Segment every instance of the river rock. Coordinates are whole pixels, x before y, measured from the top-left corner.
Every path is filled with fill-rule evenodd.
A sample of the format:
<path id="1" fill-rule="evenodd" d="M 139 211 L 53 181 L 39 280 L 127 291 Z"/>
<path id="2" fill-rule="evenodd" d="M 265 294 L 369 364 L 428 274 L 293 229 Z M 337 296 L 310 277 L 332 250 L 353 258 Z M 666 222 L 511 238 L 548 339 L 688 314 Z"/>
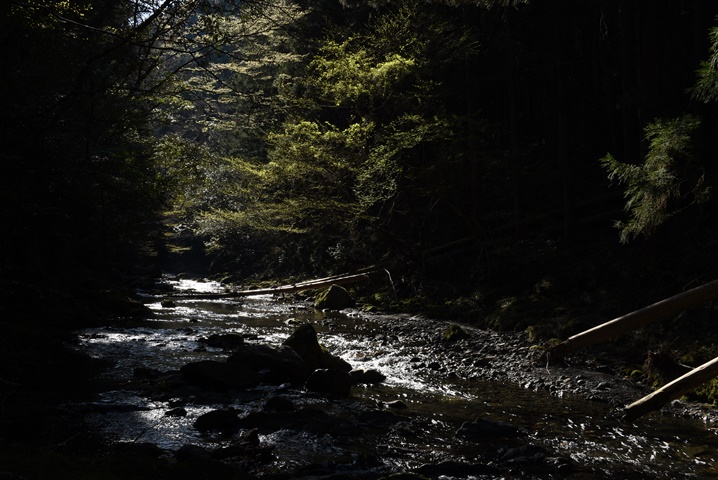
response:
<path id="1" fill-rule="evenodd" d="M 230 408 L 231 409 L 214 410 L 199 416 L 193 424 L 196 429 L 202 432 L 213 431 L 218 431 L 224 434 L 230 434 L 238 432 L 240 427 L 240 422 L 237 410 Z"/>
<path id="2" fill-rule="evenodd" d="M 364 385 L 382 383 L 387 377 L 375 369 L 371 369 L 369 370 L 352 370 L 350 374 L 355 385 L 359 385 L 366 384 Z"/>
<path id="3" fill-rule="evenodd" d="M 220 348 L 226 350 L 236 349 L 244 344 L 244 339 L 241 335 L 235 334 L 214 334 L 206 338 L 200 338 L 198 342 L 214 348 Z"/>
<path id="4" fill-rule="evenodd" d="M 352 367 L 349 363 L 338 357 L 333 355 L 319 344 L 316 331 L 311 324 L 305 323 L 296 329 L 288 339 L 284 341 L 283 345 L 290 347 L 304 360 L 311 370 L 322 369 L 329 369 L 347 372 L 351 371 Z"/>
<path id="5" fill-rule="evenodd" d="M 212 458 L 216 460 L 222 460 L 233 459 L 233 461 L 247 461 L 253 463 L 270 463 L 273 459 L 272 453 L 275 446 L 261 445 L 257 429 L 253 429 L 243 433 L 237 440 L 228 446 L 220 448 L 212 452 Z"/>
<path id="6" fill-rule="evenodd" d="M 163 416 L 172 417 L 183 417 L 187 416 L 187 412 L 188 413 L 186 409 L 182 407 L 176 407 L 165 412 Z"/>
<path id="7" fill-rule="evenodd" d="M 138 318 L 150 318 L 154 316 L 154 312 L 148 307 L 141 302 L 127 296 L 122 292 L 111 290 L 104 290 L 98 293 L 96 300 L 100 308 L 117 314 L 123 317 Z"/>
<path id="8" fill-rule="evenodd" d="M 545 448 L 535 445 L 528 444 L 517 447 L 507 448 L 500 448 L 497 452 L 497 457 L 500 462 L 522 462 L 527 460 L 525 459 L 530 459 L 533 461 L 537 459 L 542 459 L 546 457 L 548 453 Z"/>
<path id="9" fill-rule="evenodd" d="M 290 412 L 295 410 L 295 406 L 293 402 L 285 397 L 277 396 L 273 396 L 267 400 L 264 406 L 263 410 L 267 412 Z"/>
<path id="10" fill-rule="evenodd" d="M 470 336 L 462 327 L 458 325 L 452 324 L 445 329 L 442 334 L 442 341 L 448 343 L 452 343 L 464 339 L 470 338 Z"/>
<path id="11" fill-rule="evenodd" d="M 428 477 L 414 473 L 406 472 L 401 472 L 399 473 L 393 473 L 387 476 L 380 477 L 378 480 L 432 480 Z"/>
<path id="12" fill-rule="evenodd" d="M 349 293 L 345 288 L 333 284 L 330 288 L 317 295 L 315 302 L 315 307 L 319 309 L 340 310 L 346 308 L 354 307 L 354 301 Z"/>
<path id="13" fill-rule="evenodd" d="M 361 412 L 357 417 L 358 422 L 362 425 L 366 426 L 367 425 L 379 428 L 387 428 L 407 420 L 406 416 L 399 415 L 392 412 L 380 410 L 370 410 Z"/>
<path id="14" fill-rule="evenodd" d="M 167 453 L 156 444 L 144 442 L 121 442 L 114 445 L 114 453 L 119 456 L 128 457 L 144 457 L 157 458 Z"/>
<path id="15" fill-rule="evenodd" d="M 297 385 L 304 383 L 313 369 L 299 356 L 295 350 L 287 346 L 276 348 L 264 345 L 249 345 L 245 344 L 239 348 L 227 359 L 228 364 L 240 365 L 255 372 L 263 383 L 276 384 L 289 383 Z"/>
<path id="16" fill-rule="evenodd" d="M 348 372 L 334 369 L 316 369 L 307 380 L 305 387 L 310 391 L 318 393 L 345 397 L 350 394 L 353 382 L 351 377 Z"/>
<path id="17" fill-rule="evenodd" d="M 386 407 L 398 410 L 407 409 L 408 407 L 406 403 L 404 401 L 400 400 L 394 400 L 386 403 Z"/>
<path id="18" fill-rule="evenodd" d="M 207 460 L 211 459 L 211 454 L 208 450 L 203 447 L 196 445 L 187 444 L 179 448 L 174 454 L 174 456 L 178 461 Z"/>
<path id="19" fill-rule="evenodd" d="M 545 448 L 535 445 L 528 444 L 512 448 L 502 448 L 497 451 L 497 457 L 498 461 L 514 467 L 518 467 L 525 471 L 536 473 L 548 474 L 560 471 L 564 472 L 572 469 L 571 460 L 563 457 L 551 456 Z"/>
<path id="20" fill-rule="evenodd" d="M 210 388 L 223 390 L 248 388 L 259 384 L 259 378 L 256 372 L 242 365 L 231 363 L 227 363 L 210 360 L 206 360 L 187 364 L 179 370 L 187 382 Z"/>
<path id="21" fill-rule="evenodd" d="M 427 464 L 423 465 L 417 469 L 416 473 L 434 478 L 437 477 L 458 477 L 462 478 L 489 475 L 496 475 L 500 472 L 494 467 L 489 465 L 452 461 L 444 461 L 436 464 Z"/>
<path id="22" fill-rule="evenodd" d="M 456 436 L 472 440 L 480 441 L 498 437 L 503 438 L 511 438 L 519 436 L 523 433 L 520 430 L 508 424 L 479 418 L 473 422 L 464 422 L 456 433 Z"/>
<path id="23" fill-rule="evenodd" d="M 249 429 L 257 429 L 259 433 L 265 434 L 284 429 L 314 433 L 320 435 L 338 435 L 343 436 L 357 434 L 357 425 L 350 420 L 338 417 L 320 408 L 312 407 L 305 407 L 289 412 L 268 412 L 264 411 L 252 412 L 240 419 L 240 428 Z"/>
<path id="24" fill-rule="evenodd" d="M 133 377 L 141 379 L 156 379 L 164 375 L 166 373 L 157 369 L 145 367 L 138 367 L 133 370 Z"/>

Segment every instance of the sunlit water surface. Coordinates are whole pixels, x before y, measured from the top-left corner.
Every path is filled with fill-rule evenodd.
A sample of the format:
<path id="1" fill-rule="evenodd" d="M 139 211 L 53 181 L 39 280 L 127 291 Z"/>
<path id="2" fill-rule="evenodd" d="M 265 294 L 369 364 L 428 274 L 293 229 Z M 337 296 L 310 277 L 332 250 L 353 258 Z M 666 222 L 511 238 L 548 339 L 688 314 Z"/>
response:
<path id="1" fill-rule="evenodd" d="M 450 454 L 471 460 L 480 458 L 480 447 L 451 438 L 461 423 L 480 417 L 509 423 L 529 432 L 529 440 L 573 461 L 580 468 L 597 475 L 589 478 L 718 478 L 718 436 L 701 421 L 652 417 L 627 426 L 607 405 L 574 398 L 560 398 L 502 383 L 432 377 L 417 373 L 410 361 L 416 349 L 374 340 L 371 334 L 381 330 L 382 317 L 367 319 L 357 314 L 318 311 L 300 304 L 267 296 L 233 299 L 187 299 L 176 293 L 209 293 L 221 291 L 219 283 L 188 280 L 164 280 L 177 292 L 159 296 L 145 294 L 146 303 L 157 315 L 135 326 L 94 328 L 79 332 L 80 346 L 92 356 L 113 361 L 115 366 L 107 375 L 117 380 L 130 379 L 136 367 L 164 370 L 178 369 L 187 363 L 207 358 L 224 359 L 227 354 L 218 349 L 202 348 L 198 340 L 214 333 L 237 333 L 265 344 L 278 345 L 302 322 L 314 323 L 323 345 L 358 369 L 377 369 L 388 377 L 382 385 L 354 388 L 346 404 L 373 405 L 400 399 L 408 406 L 406 415 L 422 420 L 425 429 L 433 434 L 434 443 L 413 444 L 402 437 L 380 439 L 384 465 L 411 468 L 436 459 L 438 454 Z M 172 451 L 188 443 L 214 448 L 223 440 L 201 435 L 191 424 L 202 414 L 228 405 L 218 404 L 185 405 L 187 417 L 168 417 L 163 414 L 174 406 L 171 402 L 149 400 L 132 391 L 121 390 L 104 392 L 100 404 L 128 407 L 89 414 L 89 421 L 110 440 L 120 442 L 150 442 Z M 281 430 L 261 438 L 264 443 L 277 446 L 275 468 L 350 457 L 330 436 Z M 231 407 L 247 413 L 261 409 L 261 403 L 275 386 L 247 390 Z M 295 401 L 306 404 L 318 400 L 297 395 Z M 174 300 L 174 308 L 162 307 L 161 300 Z"/>

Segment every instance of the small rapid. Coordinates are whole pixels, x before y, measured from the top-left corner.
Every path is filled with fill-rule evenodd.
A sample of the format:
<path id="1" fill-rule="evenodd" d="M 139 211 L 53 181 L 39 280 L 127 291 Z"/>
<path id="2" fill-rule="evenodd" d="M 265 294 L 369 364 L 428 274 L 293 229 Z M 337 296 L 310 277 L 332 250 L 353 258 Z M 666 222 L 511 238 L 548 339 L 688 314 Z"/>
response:
<path id="1" fill-rule="evenodd" d="M 198 431 L 194 423 L 202 415 L 217 409 L 235 408 L 240 418 L 261 411 L 268 398 L 281 394 L 299 406 L 301 412 L 321 411 L 331 423 L 345 425 L 345 432 L 315 420 L 308 429 L 279 428 L 259 434 L 261 443 L 272 447 L 272 461 L 251 468 L 258 477 L 320 465 L 334 465 L 334 471 L 371 477 L 451 461 L 474 465 L 495 458 L 497 450 L 530 444 L 571 465 L 544 471 L 509 463 L 501 464 L 500 475 L 485 473 L 446 475 L 442 478 L 633 478 L 718 478 L 718 436 L 713 426 L 703 421 L 654 415 L 631 425 L 622 422 L 611 405 L 570 395 L 558 395 L 502 380 L 488 353 L 516 347 L 510 336 L 467 328 L 482 346 L 473 350 L 463 345 L 441 350 L 430 346 L 443 324 L 418 317 L 370 315 L 357 312 L 316 311 L 310 304 L 295 299 L 268 295 L 244 298 L 193 298 L 185 294 L 222 292 L 222 285 L 217 282 L 166 278 L 158 291 L 142 293 L 146 305 L 155 313 L 152 318 L 121 321 L 109 326 L 90 328 L 78 332 L 78 347 L 92 357 L 109 361 L 114 365 L 103 374 L 104 384 L 111 386 L 95 402 L 74 407 L 84 410 L 86 421 L 110 443 L 151 443 L 171 453 L 188 444 L 216 450 L 231 442 L 226 437 Z M 168 398 L 137 389 L 136 378 L 145 371 L 174 371 L 193 361 L 226 359 L 227 352 L 201 342 L 212 334 L 235 333 L 247 341 L 278 347 L 301 323 L 314 324 L 322 345 L 356 369 L 378 371 L 387 378 L 380 384 L 352 386 L 350 398 L 326 398 L 283 385 L 260 385 L 227 395 L 217 393 L 198 398 Z M 457 435 L 463 424 L 483 419 L 521 431 L 520 439 L 490 436 L 468 438 Z M 183 415 L 167 415 L 178 407 L 183 409 Z"/>

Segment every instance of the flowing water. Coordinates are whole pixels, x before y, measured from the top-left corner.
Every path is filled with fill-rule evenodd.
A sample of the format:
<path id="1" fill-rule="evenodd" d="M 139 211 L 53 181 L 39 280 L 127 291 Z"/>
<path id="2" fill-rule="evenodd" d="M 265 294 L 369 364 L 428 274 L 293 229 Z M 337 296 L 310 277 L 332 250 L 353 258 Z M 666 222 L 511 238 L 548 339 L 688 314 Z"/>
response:
<path id="1" fill-rule="evenodd" d="M 332 434 L 281 429 L 261 437 L 261 443 L 274 446 L 274 461 L 263 468 L 268 472 L 330 461 L 357 469 L 362 457 L 375 456 L 360 468 L 397 471 L 447 459 L 480 460 L 494 447 L 489 439 L 485 445 L 464 441 L 453 436 L 462 423 L 480 418 L 507 423 L 528 433 L 522 442 L 542 446 L 555 455 L 569 459 L 582 476 L 574 478 L 718 478 L 718 435 L 704 421 L 652 416 L 633 425 L 623 424 L 609 405 L 566 396 L 560 397 L 503 383 L 429 373 L 416 365 L 422 342 L 386 337 L 382 332 L 389 317 L 317 311 L 301 303 L 267 296 L 238 299 L 191 299 L 176 294 L 184 292 L 214 292 L 222 290 L 218 283 L 187 280 L 164 280 L 173 290 L 160 295 L 147 293 L 144 298 L 156 317 L 129 324 L 89 329 L 79 332 L 80 347 L 92 356 L 113 361 L 115 367 L 106 373 L 119 388 L 105 392 L 87 416 L 89 422 L 111 442 L 149 442 L 171 451 L 187 444 L 218 448 L 225 439 L 200 434 L 192 425 L 200 414 L 227 406 L 226 400 L 182 403 L 188 414 L 182 417 L 168 417 L 164 413 L 176 406 L 173 400 L 147 398 L 130 386 L 136 368 L 175 370 L 194 360 L 226 358 L 227 352 L 203 346 L 198 340 L 214 333 L 238 333 L 250 341 L 277 346 L 302 322 L 311 322 L 317 329 L 321 343 L 356 369 L 377 369 L 388 378 L 380 385 L 353 387 L 351 398 L 328 400 L 285 389 L 282 393 L 302 405 L 316 404 L 333 413 L 366 411 L 399 399 L 409 408 L 399 412 L 407 417 L 409 433 L 374 436 L 370 433 L 337 440 Z M 268 396 L 285 387 L 259 386 L 236 395 L 231 406 L 244 414 L 259 410 Z M 174 295 L 174 306 L 164 307 L 160 303 Z M 534 478 L 521 473 L 499 478 Z"/>

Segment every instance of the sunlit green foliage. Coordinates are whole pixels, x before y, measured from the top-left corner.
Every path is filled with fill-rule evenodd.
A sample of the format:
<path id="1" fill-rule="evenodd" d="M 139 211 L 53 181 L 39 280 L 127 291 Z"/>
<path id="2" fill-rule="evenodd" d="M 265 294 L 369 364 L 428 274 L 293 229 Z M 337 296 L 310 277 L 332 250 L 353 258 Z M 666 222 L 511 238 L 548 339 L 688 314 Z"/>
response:
<path id="1" fill-rule="evenodd" d="M 283 106 L 277 95 L 278 87 L 289 78 L 302 60 L 302 56 L 292 49 L 290 33 L 291 25 L 301 20 L 304 13 L 289 0 L 276 0 L 271 2 L 248 3 L 242 7 L 242 15 L 228 15 L 224 12 L 209 12 L 198 16 L 196 21 L 183 35 L 181 41 L 190 45 L 178 54 L 170 53 L 166 61 L 183 65 L 197 55 L 195 45 L 204 46 L 200 53 L 200 61 L 193 62 L 177 76 L 183 81 L 177 95 L 185 101 L 188 108 L 175 111 L 181 120 L 173 124 L 172 130 L 201 141 L 216 151 L 232 155 L 250 156 L 256 159 L 264 156 L 264 137 L 280 120 L 283 114 Z"/>
<path id="2" fill-rule="evenodd" d="M 609 173 L 609 179 L 616 180 L 625 186 L 626 209 L 631 218 L 626 222 L 617 222 L 616 226 L 621 230 L 621 241 L 625 243 L 640 235 L 650 238 L 666 220 L 680 211 L 685 205 L 678 201 L 685 198 L 690 201 L 701 202 L 707 198 L 709 191 L 704 184 L 704 177 L 700 166 L 696 165 L 691 154 L 693 134 L 700 124 L 699 120 L 692 116 L 684 116 L 676 119 L 655 121 L 645 128 L 646 139 L 649 143 L 649 149 L 643 164 L 635 165 L 619 162 L 610 154 L 601 159 L 601 163 Z"/>
<path id="3" fill-rule="evenodd" d="M 417 205 L 436 201 L 424 196 L 441 195 L 439 184 L 423 190 L 419 185 L 446 161 L 439 147 L 452 141 L 454 120 L 445 112 L 439 94 L 441 83 L 434 74 L 453 59 L 462 58 L 475 47 L 464 32 L 429 15 L 419 1 L 401 1 L 376 12 L 367 24 L 346 29 L 336 27 L 311 56 L 288 52 L 270 55 L 278 44 L 289 45 L 284 32 L 304 16 L 299 12 L 283 17 L 285 29 L 256 40 L 257 62 L 254 69 L 235 59 L 206 66 L 205 72 L 226 72 L 212 77 L 193 76 L 189 82 L 203 82 L 202 78 L 214 78 L 204 91 L 213 93 L 210 99 L 228 102 L 202 123 L 207 136 L 223 130 L 223 149 L 229 135 L 248 131 L 245 122 L 262 127 L 249 134 L 257 146 L 254 150 L 238 147 L 223 159 L 229 169 L 252 165 L 251 195 L 237 189 L 231 174 L 208 185 L 221 193 L 205 195 L 235 200 L 228 203 L 195 201 L 195 205 L 206 203 L 196 216 L 198 228 L 218 250 L 229 251 L 228 244 L 242 235 L 264 239 L 263 247 L 279 241 L 285 251 L 294 243 L 296 249 L 312 248 L 317 262 L 355 255 L 366 256 L 371 232 L 384 231 L 398 211 L 399 202 L 414 197 Z M 259 101 L 250 116 L 239 107 L 249 97 Z M 246 48 L 250 39 L 228 49 Z M 302 75 L 298 67 L 303 60 L 306 66 Z M 269 66 L 261 66 L 261 59 L 269 59 Z M 270 84 L 268 73 L 277 73 Z M 236 85 L 236 91 L 222 85 Z"/>
<path id="4" fill-rule="evenodd" d="M 412 72 L 416 66 L 416 59 L 404 57 L 397 53 L 388 54 L 385 58 L 377 58 L 376 53 L 368 51 L 361 43 L 360 39 L 350 38 L 340 44 L 330 41 L 323 47 L 319 57 L 311 64 L 317 77 L 321 95 L 338 106 L 363 106 L 370 107 L 374 101 L 384 99 L 394 90 L 397 83 Z"/>

